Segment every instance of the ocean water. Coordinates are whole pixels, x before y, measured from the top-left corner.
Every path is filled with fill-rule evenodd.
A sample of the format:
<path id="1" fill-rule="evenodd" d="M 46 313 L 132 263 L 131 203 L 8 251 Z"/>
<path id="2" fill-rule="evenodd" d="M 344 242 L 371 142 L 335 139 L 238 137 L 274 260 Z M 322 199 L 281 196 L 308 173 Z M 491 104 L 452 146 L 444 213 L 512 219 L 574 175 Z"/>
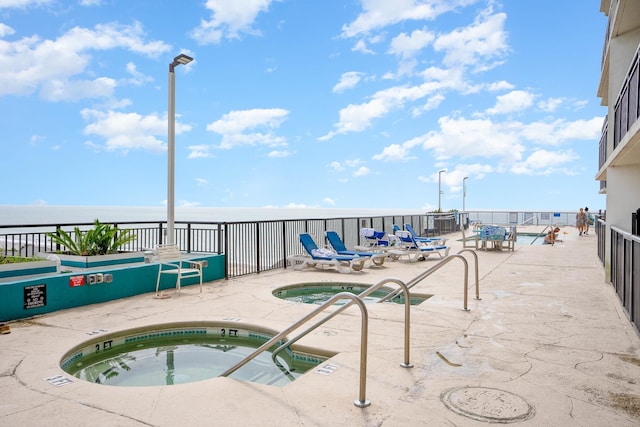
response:
<path id="1" fill-rule="evenodd" d="M 44 205 L 22 206 L 0 205 L 0 225 L 67 224 L 90 223 L 97 219 L 103 222 L 123 222 L 127 221 L 154 222 L 166 221 L 167 216 L 166 207 L 69 206 L 50 206 Z M 293 219 L 313 219 L 401 215 L 418 215 L 426 213 L 421 209 L 384 209 L 380 208 L 346 209 L 294 208 L 224 208 L 202 207 L 175 207 L 175 221 L 233 222 Z"/>

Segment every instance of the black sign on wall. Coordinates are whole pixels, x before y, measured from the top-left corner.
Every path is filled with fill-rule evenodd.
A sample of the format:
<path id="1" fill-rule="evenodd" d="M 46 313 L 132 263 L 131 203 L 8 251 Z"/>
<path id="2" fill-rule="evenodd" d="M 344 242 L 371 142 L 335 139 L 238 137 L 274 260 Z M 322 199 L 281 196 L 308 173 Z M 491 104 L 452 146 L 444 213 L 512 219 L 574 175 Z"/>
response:
<path id="1" fill-rule="evenodd" d="M 36 285 L 28 286 L 24 287 L 24 309 L 29 309 L 46 306 L 46 284 L 38 284 Z"/>

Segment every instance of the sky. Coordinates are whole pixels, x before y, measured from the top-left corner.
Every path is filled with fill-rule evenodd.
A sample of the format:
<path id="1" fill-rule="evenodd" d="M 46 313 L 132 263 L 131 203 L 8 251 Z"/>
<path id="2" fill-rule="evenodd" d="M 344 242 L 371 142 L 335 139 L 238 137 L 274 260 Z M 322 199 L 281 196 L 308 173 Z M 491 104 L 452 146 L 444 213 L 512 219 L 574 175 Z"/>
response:
<path id="1" fill-rule="evenodd" d="M 0 192 L 0 205 L 103 206 L 167 206 L 169 64 L 181 52 L 193 58 L 191 64 L 175 66 L 175 203 L 177 207 L 244 207 L 454 209 L 575 210 L 586 205 L 593 211 L 605 207 L 605 197 L 597 192 L 598 145 L 606 110 L 596 96 L 607 19 L 596 0 L 343 0 L 0 0 L 0 155 L 3 179 Z"/>

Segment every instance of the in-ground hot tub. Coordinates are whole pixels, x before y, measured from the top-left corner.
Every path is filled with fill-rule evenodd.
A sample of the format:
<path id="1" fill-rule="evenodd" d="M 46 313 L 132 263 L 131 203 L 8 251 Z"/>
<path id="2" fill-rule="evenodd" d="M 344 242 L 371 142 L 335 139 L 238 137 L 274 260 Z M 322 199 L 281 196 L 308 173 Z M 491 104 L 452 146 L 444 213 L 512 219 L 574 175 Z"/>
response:
<path id="1" fill-rule="evenodd" d="M 234 322 L 181 322 L 166 324 L 159 324 L 100 335 L 78 345 L 65 354 L 61 361 L 62 369 L 77 378 L 99 384 L 122 386 L 152 386 L 181 384 L 205 380 L 219 376 L 273 337 L 279 332 L 253 325 L 247 325 Z M 271 353 L 284 342 L 281 341 L 230 375 L 231 378 L 277 386 L 284 386 L 335 354 L 330 352 L 298 346 L 280 351 L 274 359 Z"/>
<path id="2" fill-rule="evenodd" d="M 279 298 L 291 301 L 312 304 L 322 304 L 337 293 L 344 292 L 349 292 L 357 295 L 368 289 L 371 285 L 354 283 L 339 283 L 313 282 L 311 283 L 303 283 L 279 287 L 272 292 L 273 295 Z M 362 299 L 366 303 L 376 303 L 399 287 L 391 285 L 389 286 L 384 286 Z M 420 294 L 411 292 L 410 305 L 418 305 L 434 295 L 427 294 Z M 405 304 L 405 299 L 403 294 L 391 298 L 388 302 L 400 304 Z M 341 305 L 350 302 L 351 300 L 344 299 L 335 303 Z"/>

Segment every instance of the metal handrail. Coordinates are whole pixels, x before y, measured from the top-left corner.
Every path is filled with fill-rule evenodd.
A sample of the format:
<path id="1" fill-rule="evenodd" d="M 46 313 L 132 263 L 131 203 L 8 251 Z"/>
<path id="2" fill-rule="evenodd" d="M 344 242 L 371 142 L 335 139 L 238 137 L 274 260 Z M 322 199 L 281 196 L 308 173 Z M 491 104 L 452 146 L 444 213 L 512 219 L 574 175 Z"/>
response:
<path id="1" fill-rule="evenodd" d="M 275 362 L 275 357 L 282 351 L 290 346 L 319 326 L 347 309 L 354 301 L 350 301 L 325 317 L 318 322 L 296 336 L 289 340 L 283 345 L 274 350 L 272 354 L 272 358 Z M 414 365 L 410 363 L 410 358 L 409 354 L 410 350 L 410 299 L 408 296 L 405 300 L 405 317 L 404 340 L 404 361 L 400 366 L 411 369 Z M 399 285 L 406 295 L 410 295 L 407 285 L 399 279 L 393 278 L 384 278 L 378 282 L 357 295 L 361 299 L 369 295 L 379 289 L 384 285 L 388 283 L 395 283 Z"/>
<path id="2" fill-rule="evenodd" d="M 538 236 L 535 237 L 531 243 L 532 246 L 538 238 L 544 235 L 546 230 L 549 228 L 554 227 L 553 225 L 547 225 Z"/>
<path id="3" fill-rule="evenodd" d="M 348 292 L 342 292 L 335 295 L 329 299 L 319 307 L 295 322 L 290 326 L 270 339 L 252 353 L 220 375 L 225 377 L 228 376 L 268 349 L 291 332 L 327 308 L 331 306 L 337 301 L 345 298 L 350 299 L 359 306 L 362 313 L 361 340 L 360 367 L 359 398 L 354 401 L 354 405 L 361 408 L 365 408 L 372 403 L 366 399 L 366 374 L 367 352 L 368 328 L 368 314 L 367 309 L 363 301 L 357 296 Z"/>
<path id="4" fill-rule="evenodd" d="M 536 216 L 532 216 L 532 217 L 520 223 L 519 225 L 524 225 L 528 223 L 529 221 L 532 225 L 534 218 L 536 221 L 536 226 L 540 225 L 539 224 L 538 217 Z"/>
<path id="5" fill-rule="evenodd" d="M 467 305 L 468 297 L 468 263 L 464 256 L 457 254 L 453 254 L 446 257 L 441 260 L 435 265 L 408 282 L 407 287 L 409 290 L 418 283 L 455 258 L 461 259 L 464 265 L 464 299 L 463 310 L 468 311 Z M 400 291 L 396 290 L 381 299 L 379 302 L 384 302 L 394 297 L 400 293 Z M 476 274 L 476 299 L 479 299 L 479 288 L 478 277 Z M 477 255 L 476 257 L 476 268 L 477 266 Z"/>

